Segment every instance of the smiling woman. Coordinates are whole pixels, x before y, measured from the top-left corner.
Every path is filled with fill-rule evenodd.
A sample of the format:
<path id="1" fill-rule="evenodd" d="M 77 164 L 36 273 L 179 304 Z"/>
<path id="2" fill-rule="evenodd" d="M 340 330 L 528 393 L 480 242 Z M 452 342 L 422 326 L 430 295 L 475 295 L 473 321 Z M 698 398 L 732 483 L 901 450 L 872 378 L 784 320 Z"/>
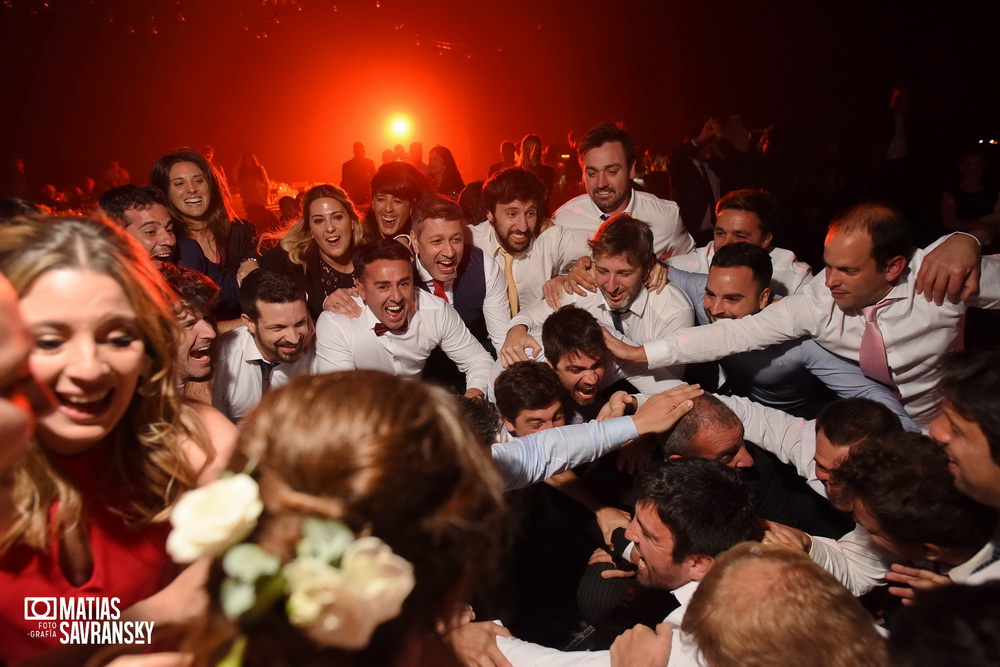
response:
<path id="1" fill-rule="evenodd" d="M 39 418 L 33 448 L 14 472 L 14 498 L 18 513 L 0 541 L 0 586 L 6 593 L 0 604 L 0 642 L 8 659 L 24 659 L 55 643 L 57 638 L 29 637 L 23 613 L 23 597 L 98 595 L 119 597 L 123 609 L 163 588 L 174 572 L 164 552 L 164 516 L 181 492 L 197 484 L 200 466 L 213 459 L 213 444 L 222 449 L 231 445 L 234 432 L 221 430 L 211 412 L 183 403 L 176 386 L 176 326 L 168 288 L 141 247 L 123 232 L 107 224 L 83 219 L 19 219 L 0 229 L 0 270 L 15 288 L 25 323 L 33 339 L 29 370 L 55 396 L 55 409 Z"/>
<path id="2" fill-rule="evenodd" d="M 256 267 L 258 238 L 256 230 L 249 222 L 236 218 L 230 209 L 227 191 L 212 165 L 199 152 L 184 148 L 161 157 L 154 163 L 149 182 L 166 194 L 173 215 L 178 224 L 178 233 L 197 242 L 201 256 L 186 256 L 182 248 L 180 260 L 183 265 L 203 271 L 221 287 L 222 319 L 238 316 L 238 283 L 248 273 Z"/>
<path id="3" fill-rule="evenodd" d="M 308 305 L 313 318 L 317 318 L 322 311 L 325 298 L 334 290 L 354 287 L 354 275 L 353 257 L 356 250 L 364 241 L 364 231 L 358 215 L 351 201 L 343 190 L 334 186 L 325 184 L 313 187 L 306 194 L 303 201 L 303 216 L 291 226 L 277 247 L 267 252 L 261 260 L 261 266 L 297 279 L 305 279 L 308 296 Z"/>

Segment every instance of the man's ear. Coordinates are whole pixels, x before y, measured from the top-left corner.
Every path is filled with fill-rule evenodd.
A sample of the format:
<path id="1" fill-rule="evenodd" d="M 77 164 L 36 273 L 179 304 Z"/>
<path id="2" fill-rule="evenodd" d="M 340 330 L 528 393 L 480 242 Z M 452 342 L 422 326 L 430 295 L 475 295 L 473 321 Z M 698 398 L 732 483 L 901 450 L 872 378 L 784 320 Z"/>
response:
<path id="1" fill-rule="evenodd" d="M 635 179 L 637 174 L 636 171 L 636 163 L 637 162 L 633 161 L 629 168 L 629 179 Z"/>
<path id="2" fill-rule="evenodd" d="M 367 302 L 364 286 L 360 280 L 356 279 L 354 281 L 355 287 L 358 291 L 358 296 L 360 296 L 363 301 Z"/>
<path id="3" fill-rule="evenodd" d="M 495 224 L 495 216 L 493 211 L 486 210 L 488 211 L 486 213 L 487 217 L 487 221 L 491 224 Z"/>
<path id="4" fill-rule="evenodd" d="M 254 321 L 246 314 L 241 312 L 241 319 L 251 335 L 255 335 L 255 328 Z"/>
<path id="5" fill-rule="evenodd" d="M 503 421 L 504 426 L 511 434 L 515 434 L 515 425 L 504 416 Z"/>
<path id="6" fill-rule="evenodd" d="M 685 561 L 692 579 L 698 581 L 702 580 L 708 573 L 711 569 L 714 562 L 714 558 L 704 554 L 693 554 L 686 557 Z"/>
<path id="7" fill-rule="evenodd" d="M 761 292 L 759 296 L 759 308 L 762 309 L 766 307 L 770 302 L 771 296 L 771 292 L 769 287 L 765 287 Z"/>
<path id="8" fill-rule="evenodd" d="M 906 258 L 902 256 L 895 256 L 886 263 L 883 273 L 887 281 L 891 283 L 895 283 L 906 268 L 908 262 Z"/>
<path id="9" fill-rule="evenodd" d="M 766 250 L 769 250 L 773 241 L 773 236 L 771 232 L 765 234 L 762 240 L 762 246 L 760 246 Z"/>
<path id="10" fill-rule="evenodd" d="M 924 552 L 924 559 L 933 562 L 939 562 L 943 557 L 943 549 L 938 545 L 930 543 L 922 543 L 921 546 Z"/>

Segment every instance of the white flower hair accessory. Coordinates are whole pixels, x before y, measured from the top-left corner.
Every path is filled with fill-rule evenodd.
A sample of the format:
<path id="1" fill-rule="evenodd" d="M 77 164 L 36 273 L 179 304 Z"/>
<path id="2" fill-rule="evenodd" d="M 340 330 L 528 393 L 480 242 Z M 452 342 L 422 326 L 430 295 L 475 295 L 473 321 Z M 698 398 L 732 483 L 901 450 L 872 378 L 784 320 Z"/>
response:
<path id="1" fill-rule="evenodd" d="M 263 508 L 257 483 L 249 474 L 241 473 L 219 479 L 207 485 L 188 491 L 182 495 L 171 511 L 170 520 L 173 528 L 167 540 L 166 549 L 176 563 L 190 563 L 204 556 L 218 556 L 247 536 L 254 528 Z"/>
<path id="2" fill-rule="evenodd" d="M 318 644 L 351 650 L 364 648 L 379 625 L 398 616 L 415 583 L 412 565 L 376 536 L 359 537 L 342 521 L 312 517 L 304 519 L 295 559 L 282 566 L 278 558 L 254 543 L 236 543 L 252 531 L 262 510 L 257 483 L 244 474 L 218 481 L 182 496 L 170 518 L 174 528 L 168 540 L 168 550 L 177 562 L 190 562 L 201 556 L 224 554 L 221 564 L 225 575 L 220 588 L 220 605 L 228 618 L 251 626 L 283 597 L 288 597 L 284 608 L 290 622 Z M 188 496 L 205 490 L 192 501 Z M 215 509 L 221 516 L 210 516 Z M 237 477 L 246 480 L 232 483 Z"/>

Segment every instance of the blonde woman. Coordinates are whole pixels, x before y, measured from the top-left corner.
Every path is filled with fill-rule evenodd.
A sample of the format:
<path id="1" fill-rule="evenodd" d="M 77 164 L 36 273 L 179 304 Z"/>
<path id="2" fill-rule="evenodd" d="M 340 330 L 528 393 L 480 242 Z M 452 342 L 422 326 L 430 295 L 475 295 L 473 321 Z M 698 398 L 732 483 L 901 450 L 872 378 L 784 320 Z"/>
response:
<path id="1" fill-rule="evenodd" d="M 303 216 L 289 228 L 277 247 L 265 253 L 261 261 L 261 266 L 306 282 L 309 310 L 315 320 L 322 311 L 325 298 L 336 289 L 353 289 L 355 278 L 353 260 L 354 253 L 364 240 L 362 223 L 351 201 L 341 188 L 325 184 L 312 187 L 303 198 Z"/>
<path id="2" fill-rule="evenodd" d="M 24 614 L 24 597 L 117 597 L 122 610 L 162 589 L 177 572 L 165 554 L 166 516 L 179 495 L 225 464 L 235 434 L 224 418 L 210 407 L 185 403 L 176 385 L 176 327 L 169 290 L 146 254 L 131 237 L 107 224 L 84 219 L 21 219 L 11 221 L 0 230 L 0 269 L 18 294 L 20 310 L 34 342 L 28 365 L 33 376 L 55 396 L 54 410 L 38 418 L 33 446 L 14 472 L 15 517 L 0 539 L 0 643 L 6 660 L 16 661 L 36 655 L 59 642 L 58 636 L 29 636 L 34 627 Z"/>

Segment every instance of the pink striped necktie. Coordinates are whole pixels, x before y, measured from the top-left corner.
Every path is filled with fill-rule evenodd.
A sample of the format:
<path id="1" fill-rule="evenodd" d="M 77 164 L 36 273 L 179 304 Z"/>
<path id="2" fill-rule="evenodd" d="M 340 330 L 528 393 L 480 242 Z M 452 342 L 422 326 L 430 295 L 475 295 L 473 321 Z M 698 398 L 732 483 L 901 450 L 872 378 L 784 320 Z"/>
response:
<path id="1" fill-rule="evenodd" d="M 895 387 L 887 361 L 884 339 L 875 317 L 877 311 L 892 302 L 886 299 L 876 304 L 861 309 L 865 319 L 865 326 L 860 345 L 859 354 L 859 365 L 863 373 L 867 376 L 891 387 Z"/>

